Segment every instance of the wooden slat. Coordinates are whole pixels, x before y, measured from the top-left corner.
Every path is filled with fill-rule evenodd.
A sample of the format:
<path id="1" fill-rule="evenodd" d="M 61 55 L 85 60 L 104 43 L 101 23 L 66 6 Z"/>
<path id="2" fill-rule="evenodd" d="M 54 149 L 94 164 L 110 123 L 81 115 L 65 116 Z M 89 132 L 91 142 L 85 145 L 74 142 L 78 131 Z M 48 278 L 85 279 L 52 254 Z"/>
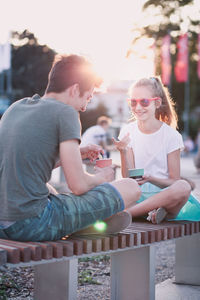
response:
<path id="1" fill-rule="evenodd" d="M 185 235 L 190 235 L 190 223 L 189 222 L 184 224 L 185 231 Z"/>
<path id="2" fill-rule="evenodd" d="M 36 246 L 40 249 L 39 251 L 36 247 L 35 252 L 36 252 L 35 254 L 35 258 L 33 259 L 32 257 L 33 260 L 37 260 L 38 259 L 35 259 L 37 257 L 39 257 L 39 252 L 38 254 L 37 252 L 41 251 L 41 255 L 42 259 L 51 259 L 53 256 L 53 249 L 52 245 L 42 242 L 30 242 L 31 248 L 32 246 Z"/>
<path id="3" fill-rule="evenodd" d="M 11 263 L 15 264 L 20 262 L 20 250 L 17 248 L 6 245 L 0 244 L 0 249 L 2 249 L 6 251 L 7 253 L 7 260 L 10 264 Z"/>
<path id="4" fill-rule="evenodd" d="M 84 254 L 88 254 L 92 253 L 93 249 L 92 244 L 92 239 L 91 241 L 90 237 L 86 236 L 79 236 L 77 235 L 76 237 L 72 237 L 71 240 L 71 241 L 76 240 L 76 241 L 80 241 L 82 242 L 83 252 Z"/>
<path id="5" fill-rule="evenodd" d="M 156 223 L 156 225 L 152 224 L 150 224 L 146 222 L 147 223 L 143 223 L 142 226 L 143 229 L 147 229 L 148 227 L 149 231 L 149 243 L 158 242 L 159 242 L 164 239 L 164 234 L 162 230 L 162 226 L 158 226 Z M 167 229 L 166 231 L 166 237 L 167 235 Z"/>
<path id="6" fill-rule="evenodd" d="M 153 224 L 146 221 L 147 222 L 144 222 L 134 223 L 134 225 L 137 229 L 141 228 L 140 229 L 146 230 L 150 233 L 148 234 L 149 238 L 149 243 L 157 242 L 161 242 L 159 241 L 167 239 L 167 229 L 165 228 L 162 227 L 164 226 L 157 224 Z"/>
<path id="7" fill-rule="evenodd" d="M 184 226 L 183 226 L 180 224 L 173 222 L 163 222 L 162 225 L 163 227 L 167 228 L 168 235 L 168 239 L 178 238 L 179 237 L 184 236 Z"/>
<path id="8" fill-rule="evenodd" d="M 132 233 L 127 233 L 123 231 L 123 235 L 125 235 L 126 239 L 126 247 L 133 247 L 134 245 L 134 234 Z"/>
<path id="9" fill-rule="evenodd" d="M 109 251 L 110 249 L 110 240 L 109 236 L 107 236 L 103 234 L 98 234 L 96 235 L 88 236 L 88 238 L 96 239 L 100 239 L 101 241 L 100 243 L 99 241 L 99 246 L 97 247 L 99 247 L 101 243 L 101 250 L 99 251 Z"/>
<path id="10" fill-rule="evenodd" d="M 44 242 L 52 246 L 53 250 L 53 257 L 55 258 L 59 258 L 63 257 L 63 245 L 60 243 L 53 241 L 46 241 Z"/>
<path id="11" fill-rule="evenodd" d="M 200 222 L 195 222 L 194 225 L 194 231 L 195 233 L 199 233 L 200 229 L 199 230 L 200 224 Z"/>
<path id="12" fill-rule="evenodd" d="M 56 241 L 62 244 L 63 246 L 63 255 L 69 257 L 74 255 L 74 245 L 73 241 L 63 240 L 58 240 L 60 241 Z"/>
<path id="13" fill-rule="evenodd" d="M 134 238 L 134 245 L 136 246 L 140 246 L 141 244 L 141 233 L 139 232 L 134 232 L 130 229 L 128 228 L 122 231 L 124 232 L 122 233 L 133 234 Z"/>
<path id="14" fill-rule="evenodd" d="M 110 239 L 110 248 L 111 250 L 115 250 L 118 249 L 118 236 L 116 235 L 108 235 Z"/>
<path id="15" fill-rule="evenodd" d="M 2 249 L 0 249 L 0 265 L 6 264 L 7 260 L 7 254 L 6 250 Z"/>
<path id="16" fill-rule="evenodd" d="M 134 225 L 133 225 L 135 229 L 135 230 L 143 232 L 141 231 L 143 231 L 147 232 L 148 240 L 147 244 L 148 243 L 154 243 L 156 240 L 156 236 L 155 232 L 158 230 L 154 225 L 154 227 L 150 225 L 146 222 L 147 223 L 134 223 Z"/>
<path id="17" fill-rule="evenodd" d="M 94 238 L 93 236 L 92 243 L 92 251 L 94 252 L 98 252 L 102 251 L 102 242 L 101 238 Z"/>
<path id="18" fill-rule="evenodd" d="M 118 247 L 122 249 L 126 247 L 127 246 L 126 243 L 126 235 L 122 233 L 119 233 L 118 236 Z"/>
<path id="19" fill-rule="evenodd" d="M 102 251 L 106 251 L 110 250 L 110 238 L 109 237 L 103 236 L 102 238 L 101 236 L 102 244 Z"/>
<path id="20" fill-rule="evenodd" d="M 31 260 L 38 261 L 42 259 L 42 251 L 40 246 L 36 245 L 35 246 L 33 242 L 23 242 L 8 240 L 4 240 L 7 245 L 12 244 L 16 247 L 18 247 L 23 253 L 23 251 L 28 252 L 28 258 L 24 260 L 25 259 L 21 259 L 21 261 L 26 262 L 30 261 L 31 258 Z M 26 253 L 22 254 L 23 255 L 21 256 L 26 255 Z M 30 258 L 29 257 L 29 251 L 30 253 Z M 28 249 L 28 250 L 26 249 L 27 247 Z"/>
<path id="21" fill-rule="evenodd" d="M 141 244 L 148 244 L 148 232 L 139 230 L 133 230 L 133 232 L 138 233 L 138 231 L 141 235 Z"/>
<path id="22" fill-rule="evenodd" d="M 30 242 L 28 242 L 28 245 L 31 251 L 31 259 L 34 261 L 40 261 L 42 258 L 42 249 L 40 245 L 35 245 L 34 243 Z"/>
<path id="23" fill-rule="evenodd" d="M 79 255 L 83 254 L 83 242 L 84 241 L 75 239 L 75 236 L 73 239 L 69 237 L 67 240 L 67 241 L 71 241 L 73 242 L 74 250 L 74 255 Z"/>
<path id="24" fill-rule="evenodd" d="M 3 245 L 5 245 L 17 248 L 18 250 L 19 248 L 20 254 L 20 261 L 25 262 L 29 262 L 31 259 L 31 250 L 26 243 L 11 241 L 13 240 L 2 240 L 4 239 L 0 240 L 0 244 Z"/>
<path id="25" fill-rule="evenodd" d="M 128 228 L 130 231 L 131 232 L 136 233 L 140 233 L 141 235 L 141 244 L 148 244 L 148 232 L 144 230 L 141 230 L 135 226 L 135 225 L 134 221 Z"/>

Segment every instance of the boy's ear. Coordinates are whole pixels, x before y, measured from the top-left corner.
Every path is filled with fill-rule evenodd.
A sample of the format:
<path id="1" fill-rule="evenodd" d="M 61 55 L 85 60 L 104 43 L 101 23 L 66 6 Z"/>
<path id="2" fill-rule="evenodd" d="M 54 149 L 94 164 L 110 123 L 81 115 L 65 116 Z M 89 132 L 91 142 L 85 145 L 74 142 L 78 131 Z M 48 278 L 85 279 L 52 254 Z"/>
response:
<path id="1" fill-rule="evenodd" d="M 73 85 L 74 92 L 74 96 L 80 96 L 80 93 L 79 84 L 77 83 Z"/>
<path id="2" fill-rule="evenodd" d="M 70 87 L 70 96 L 72 97 L 76 97 L 80 95 L 79 84 L 77 83 L 73 85 Z"/>

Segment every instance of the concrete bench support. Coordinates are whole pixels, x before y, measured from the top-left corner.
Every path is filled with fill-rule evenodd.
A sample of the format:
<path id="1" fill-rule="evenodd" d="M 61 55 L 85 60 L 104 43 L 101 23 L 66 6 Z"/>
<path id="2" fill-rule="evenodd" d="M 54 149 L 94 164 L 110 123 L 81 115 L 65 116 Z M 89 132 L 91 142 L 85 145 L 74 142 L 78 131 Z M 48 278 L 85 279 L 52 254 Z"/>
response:
<path id="1" fill-rule="evenodd" d="M 195 235 L 185 237 L 184 239 L 180 239 L 176 240 L 176 254 L 175 275 L 175 282 L 183 284 L 200 285 L 200 234 L 193 234 Z"/>
<path id="2" fill-rule="evenodd" d="M 155 246 L 147 246 L 139 249 L 134 249 L 115 253 L 111 255 L 111 300 L 154 300 L 155 298 Z"/>
<path id="3" fill-rule="evenodd" d="M 70 260 L 45 264 L 36 265 L 35 268 L 34 294 L 34 299 L 41 300 L 47 299 L 50 300 L 73 300 L 77 299 L 77 279 L 78 259 L 72 259 Z"/>

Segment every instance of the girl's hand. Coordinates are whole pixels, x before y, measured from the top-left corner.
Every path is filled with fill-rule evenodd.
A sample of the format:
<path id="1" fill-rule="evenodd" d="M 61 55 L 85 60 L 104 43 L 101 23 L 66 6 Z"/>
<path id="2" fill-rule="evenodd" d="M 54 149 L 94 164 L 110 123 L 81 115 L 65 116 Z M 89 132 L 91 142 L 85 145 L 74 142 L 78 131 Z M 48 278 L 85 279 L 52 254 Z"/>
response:
<path id="1" fill-rule="evenodd" d="M 142 175 L 142 179 L 137 181 L 139 185 L 141 185 L 147 182 L 150 182 L 150 177 L 151 179 L 150 175 L 146 174 L 143 176 Z"/>
<path id="2" fill-rule="evenodd" d="M 118 151 L 122 151 L 126 150 L 127 147 L 130 141 L 129 133 L 128 133 L 119 141 L 118 141 L 113 138 L 112 139 L 113 142 L 115 146 Z"/>

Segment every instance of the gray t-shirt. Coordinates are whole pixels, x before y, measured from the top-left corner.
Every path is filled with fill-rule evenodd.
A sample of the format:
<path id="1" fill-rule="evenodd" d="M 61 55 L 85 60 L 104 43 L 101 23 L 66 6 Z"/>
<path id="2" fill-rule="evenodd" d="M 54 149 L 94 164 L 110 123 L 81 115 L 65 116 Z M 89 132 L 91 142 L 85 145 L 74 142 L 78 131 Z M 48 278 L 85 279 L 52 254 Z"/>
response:
<path id="1" fill-rule="evenodd" d="M 25 98 L 16 102 L 10 106 L 3 116 L 0 122 L 0 221 L 14 221 L 35 216 L 41 213 L 48 201 L 48 191 L 46 184 L 50 179 L 52 170 L 59 155 L 59 144 L 65 140 L 77 139 L 80 143 L 81 126 L 78 112 L 72 107 L 53 99 L 41 99 L 37 94 L 31 98 Z"/>

